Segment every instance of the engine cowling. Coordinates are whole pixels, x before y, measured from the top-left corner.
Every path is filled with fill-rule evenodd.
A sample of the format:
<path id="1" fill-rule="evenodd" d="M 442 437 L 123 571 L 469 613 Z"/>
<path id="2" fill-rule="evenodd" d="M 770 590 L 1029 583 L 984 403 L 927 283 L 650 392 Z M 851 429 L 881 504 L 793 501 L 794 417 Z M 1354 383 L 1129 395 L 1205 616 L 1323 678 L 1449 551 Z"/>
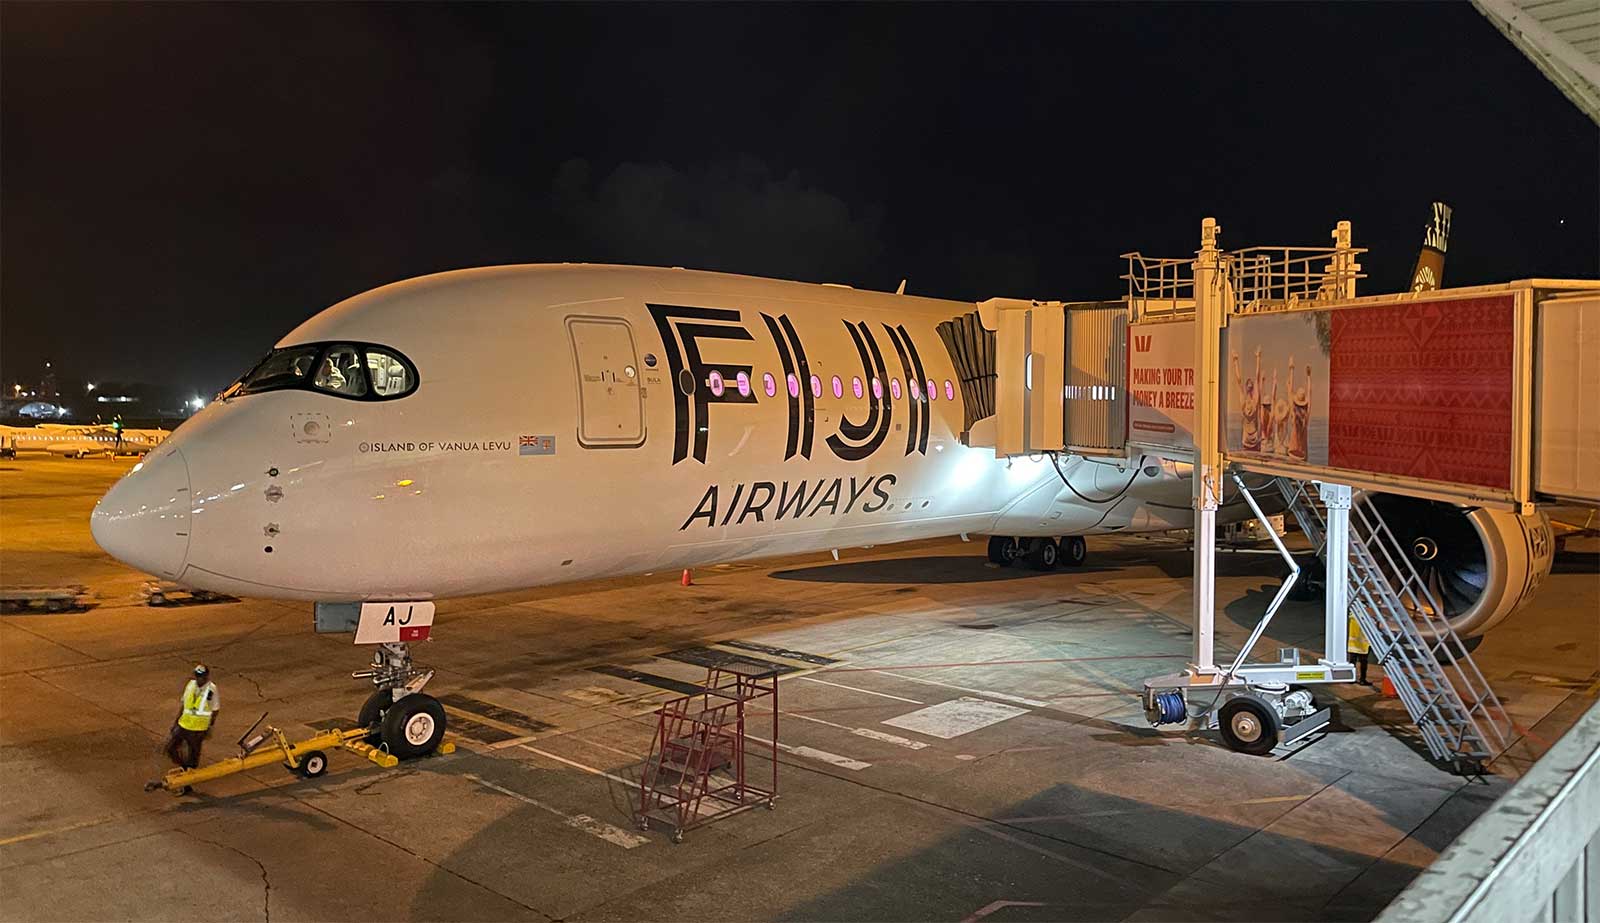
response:
<path id="1" fill-rule="evenodd" d="M 1543 512 L 1525 516 L 1509 512 L 1471 507 L 1392 494 L 1376 494 L 1370 498 L 1438 603 L 1456 633 L 1464 639 L 1483 635 L 1529 602 L 1552 567 L 1554 546 L 1551 526 Z"/>

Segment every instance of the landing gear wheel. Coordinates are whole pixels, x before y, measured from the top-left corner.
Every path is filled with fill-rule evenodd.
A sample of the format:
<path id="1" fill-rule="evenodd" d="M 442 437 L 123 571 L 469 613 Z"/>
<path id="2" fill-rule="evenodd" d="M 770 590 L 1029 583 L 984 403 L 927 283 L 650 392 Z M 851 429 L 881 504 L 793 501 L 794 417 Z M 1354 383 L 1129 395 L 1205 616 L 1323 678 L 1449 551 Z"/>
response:
<path id="1" fill-rule="evenodd" d="M 393 703 L 393 692 L 388 689 L 377 689 L 365 701 L 358 712 L 357 726 L 370 730 L 366 741 L 373 744 L 380 742 L 382 723 L 385 713 Z"/>
<path id="2" fill-rule="evenodd" d="M 428 754 L 434 751 L 443 739 L 446 723 L 444 707 L 430 695 L 415 693 L 402 698 L 389 707 L 383 717 L 381 739 L 393 755 L 400 759 L 408 759 Z"/>
<path id="3" fill-rule="evenodd" d="M 1069 536 L 1061 539 L 1060 546 L 1061 557 L 1066 565 L 1070 567 L 1077 567 L 1082 566 L 1086 559 L 1087 554 L 1086 541 L 1082 536 Z"/>
<path id="4" fill-rule="evenodd" d="M 1028 553 L 1028 562 L 1033 569 L 1039 571 L 1050 571 L 1056 568 L 1059 557 L 1059 549 L 1054 540 L 1047 538 L 1037 538 L 1032 540 Z"/>
<path id="5" fill-rule="evenodd" d="M 1011 537 L 1001 536 L 991 536 L 988 541 L 987 557 L 990 562 L 1002 567 L 1008 566 L 1018 557 L 1020 550 L 1017 540 Z"/>
<path id="6" fill-rule="evenodd" d="M 1253 695 L 1243 695 L 1231 699 L 1222 706 L 1218 714 L 1219 729 L 1224 742 L 1231 750 L 1254 755 L 1266 755 L 1277 745 L 1281 732 L 1281 725 L 1277 712 L 1263 700 Z"/>
<path id="7" fill-rule="evenodd" d="M 317 778 L 326 772 L 328 764 L 326 754 L 319 750 L 312 750 L 302 755 L 298 772 L 303 778 L 310 779 Z"/>

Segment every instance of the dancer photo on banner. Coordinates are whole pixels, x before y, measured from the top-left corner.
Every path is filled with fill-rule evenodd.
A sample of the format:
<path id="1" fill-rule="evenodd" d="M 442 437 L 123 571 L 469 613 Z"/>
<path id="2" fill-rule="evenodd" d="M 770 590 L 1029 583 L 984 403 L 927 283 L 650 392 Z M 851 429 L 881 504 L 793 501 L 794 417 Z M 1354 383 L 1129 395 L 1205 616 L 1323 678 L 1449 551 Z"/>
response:
<path id="1" fill-rule="evenodd" d="M 1321 465 L 1328 463 L 1329 347 L 1326 313 L 1305 311 L 1233 318 L 1225 333 L 1225 352 L 1228 358 L 1225 410 L 1227 451 L 1231 454 Z"/>

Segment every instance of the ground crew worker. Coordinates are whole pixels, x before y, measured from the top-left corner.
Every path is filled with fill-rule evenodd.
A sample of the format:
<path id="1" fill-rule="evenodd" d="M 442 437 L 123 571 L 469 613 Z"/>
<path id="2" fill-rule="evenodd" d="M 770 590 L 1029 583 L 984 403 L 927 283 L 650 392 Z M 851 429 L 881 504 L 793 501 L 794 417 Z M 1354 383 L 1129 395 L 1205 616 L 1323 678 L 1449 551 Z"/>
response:
<path id="1" fill-rule="evenodd" d="M 1372 686 L 1367 677 L 1369 658 L 1369 644 L 1355 617 L 1351 615 L 1348 619 L 1347 634 L 1347 650 L 1351 660 L 1358 665 L 1358 683 L 1363 685 Z"/>
<path id="2" fill-rule="evenodd" d="M 175 721 L 165 753 L 176 765 L 191 770 L 199 765 L 203 741 L 209 736 L 211 726 L 220 708 L 217 687 L 210 680 L 208 668 L 203 664 L 194 667 L 193 676 L 184 689 L 179 714 Z M 186 751 L 180 756 L 180 748 Z"/>

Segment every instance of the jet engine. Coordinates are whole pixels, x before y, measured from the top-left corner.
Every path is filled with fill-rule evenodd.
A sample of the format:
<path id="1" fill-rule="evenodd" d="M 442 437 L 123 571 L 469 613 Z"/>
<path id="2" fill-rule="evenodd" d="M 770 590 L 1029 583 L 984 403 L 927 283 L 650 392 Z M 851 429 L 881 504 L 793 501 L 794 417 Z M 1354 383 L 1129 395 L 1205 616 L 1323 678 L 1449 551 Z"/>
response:
<path id="1" fill-rule="evenodd" d="M 1484 635 L 1529 601 L 1552 566 L 1554 545 L 1551 527 L 1543 512 L 1530 515 L 1470 507 L 1392 494 L 1375 494 L 1370 498 L 1456 632 L 1462 639 Z"/>

